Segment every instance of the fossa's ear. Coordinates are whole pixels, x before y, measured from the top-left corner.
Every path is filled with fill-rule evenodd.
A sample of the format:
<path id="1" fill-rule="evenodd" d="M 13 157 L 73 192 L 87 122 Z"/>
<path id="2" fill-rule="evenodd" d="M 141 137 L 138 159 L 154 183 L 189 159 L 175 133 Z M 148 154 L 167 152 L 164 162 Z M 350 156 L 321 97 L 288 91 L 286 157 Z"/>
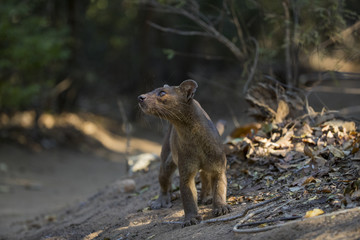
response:
<path id="1" fill-rule="evenodd" d="M 179 85 L 179 87 L 184 94 L 186 98 L 187 102 L 191 100 L 194 96 L 198 85 L 194 80 L 189 79 L 184 81 Z"/>
<path id="2" fill-rule="evenodd" d="M 165 84 L 163 87 L 165 88 L 170 87 L 168 84 Z"/>

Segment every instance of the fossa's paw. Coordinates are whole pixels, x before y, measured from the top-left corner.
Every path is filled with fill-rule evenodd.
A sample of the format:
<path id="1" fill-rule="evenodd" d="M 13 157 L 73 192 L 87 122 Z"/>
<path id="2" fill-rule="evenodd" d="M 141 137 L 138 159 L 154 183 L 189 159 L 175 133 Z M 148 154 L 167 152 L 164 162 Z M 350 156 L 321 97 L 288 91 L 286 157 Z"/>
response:
<path id="1" fill-rule="evenodd" d="M 182 225 L 182 227 L 185 227 L 198 224 L 202 221 L 202 217 L 199 215 L 194 215 L 196 216 L 189 217 L 185 217 L 185 219 Z"/>
<path id="2" fill-rule="evenodd" d="M 153 209 L 169 208 L 172 207 L 171 199 L 171 195 L 169 194 L 165 194 L 167 195 L 160 195 L 158 199 L 154 200 L 149 203 L 150 208 Z"/>
<path id="3" fill-rule="evenodd" d="M 198 203 L 204 205 L 208 205 L 212 204 L 212 197 L 210 196 L 208 197 L 206 197 L 199 199 Z"/>
<path id="4" fill-rule="evenodd" d="M 231 208 L 230 206 L 225 204 L 226 205 L 222 205 L 218 207 L 215 207 L 213 210 L 213 215 L 215 216 L 219 216 L 229 214 L 227 213 L 231 212 Z"/>

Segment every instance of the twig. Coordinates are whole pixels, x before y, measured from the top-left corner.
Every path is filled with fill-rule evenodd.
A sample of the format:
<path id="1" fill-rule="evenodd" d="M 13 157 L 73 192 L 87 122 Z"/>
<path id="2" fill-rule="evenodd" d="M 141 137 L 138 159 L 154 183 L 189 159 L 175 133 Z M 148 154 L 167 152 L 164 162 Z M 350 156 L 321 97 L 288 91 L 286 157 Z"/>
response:
<path id="1" fill-rule="evenodd" d="M 248 223 L 237 226 L 238 227 L 236 230 L 234 226 L 233 231 L 237 233 L 251 233 L 262 232 L 270 230 L 276 228 L 294 224 L 299 222 L 304 221 L 304 218 L 300 216 L 294 216 L 292 217 L 288 217 L 270 220 L 260 221 L 258 222 Z M 325 222 L 339 215 L 350 213 L 358 212 L 360 208 L 355 208 L 351 209 L 341 210 L 321 215 L 313 217 L 308 219 L 308 221 L 312 221 L 309 219 L 316 219 L 321 218 L 325 219 Z M 298 220 L 270 226 L 259 228 L 260 227 L 249 229 L 244 229 L 242 230 L 238 229 L 238 228 L 246 226 L 250 226 L 267 223 L 272 222 L 282 221 L 295 220 L 293 219 L 298 219 Z"/>
<path id="2" fill-rule="evenodd" d="M 247 51 L 245 42 L 244 37 L 244 35 L 237 15 L 234 6 L 234 1 L 232 1 L 231 8 L 231 12 L 233 19 L 233 21 L 236 27 L 238 36 L 242 46 L 244 54 L 247 55 Z M 224 2 L 225 4 L 225 1 Z"/>
<path id="3" fill-rule="evenodd" d="M 259 47 L 258 43 L 255 38 L 251 37 L 250 40 L 252 40 L 255 44 L 256 48 L 255 51 L 256 49 L 254 60 L 254 62 L 249 75 L 247 80 L 244 86 L 243 93 L 245 93 L 247 91 L 249 83 L 250 83 L 254 76 L 256 67 L 257 67 L 258 60 L 259 54 Z"/>
<path id="4" fill-rule="evenodd" d="M 291 58 L 290 47 L 291 43 L 290 32 L 290 19 L 289 6 L 288 1 L 284 0 L 282 3 L 284 9 L 285 15 L 285 50 L 286 70 L 286 80 L 288 85 L 293 86 L 294 86 L 292 79 L 291 68 Z"/>
<path id="5" fill-rule="evenodd" d="M 188 0 L 188 3 L 193 6 L 191 6 L 191 11 L 197 14 L 201 20 L 202 20 L 208 24 L 212 26 L 213 26 L 213 24 L 210 19 L 199 11 L 200 7 L 197 1 L 195 0 Z"/>
<path id="6" fill-rule="evenodd" d="M 227 217 L 223 218 L 217 218 L 209 219 L 202 222 L 204 223 L 208 223 L 219 222 L 230 221 L 244 216 L 251 210 L 262 206 L 270 203 L 271 202 L 279 200 L 281 197 L 282 196 L 278 196 L 273 198 L 257 204 L 247 207 L 242 213 Z"/>
<path id="7" fill-rule="evenodd" d="M 184 31 L 176 29 L 163 27 L 159 25 L 149 21 L 147 23 L 152 27 L 159 30 L 163 32 L 167 32 L 172 33 L 179 35 L 190 36 L 197 36 L 210 37 L 214 37 L 214 36 L 210 34 L 205 32 L 195 31 Z"/>
<path id="8" fill-rule="evenodd" d="M 228 58 L 221 56 L 210 55 L 204 54 L 188 53 L 176 51 L 173 51 L 176 56 L 180 56 L 196 58 L 204 59 L 214 61 L 220 61 L 218 60 L 227 61 L 234 61 L 234 59 L 232 58 Z M 219 85 L 221 85 L 220 83 Z"/>
<path id="9" fill-rule="evenodd" d="M 218 31 L 214 27 L 207 19 L 204 19 L 204 16 L 197 10 L 188 11 L 183 8 L 179 7 L 175 7 L 168 5 L 159 4 L 158 2 L 154 1 L 149 1 L 149 4 L 154 7 L 156 11 L 160 11 L 182 15 L 195 23 L 203 29 L 205 33 L 210 34 L 212 38 L 216 39 L 219 42 L 226 46 L 234 55 L 238 60 L 243 60 L 245 57 L 243 52 L 230 40 Z M 178 31 L 173 29 L 172 32 L 175 33 Z"/>
<path id="10" fill-rule="evenodd" d="M 284 221 L 288 221 L 297 219 L 301 219 L 302 221 L 302 216 L 293 216 L 291 217 L 285 217 L 276 219 L 264 220 L 250 223 L 242 224 L 238 224 L 234 226 L 233 231 L 237 233 L 254 233 L 267 231 L 285 225 L 285 223 L 281 224 L 274 225 L 265 227 L 259 227 L 248 229 L 238 229 L 247 226 L 259 225 L 262 224 L 274 222 Z"/>
<path id="11" fill-rule="evenodd" d="M 132 126 L 130 122 L 128 120 L 124 106 L 121 100 L 119 98 L 117 102 L 118 104 L 119 109 L 123 122 L 123 130 L 126 134 L 127 141 L 126 144 L 126 148 L 125 152 L 126 156 L 128 156 L 130 152 L 131 138 Z"/>
<path id="12" fill-rule="evenodd" d="M 237 228 L 235 227 L 242 224 L 254 216 L 263 212 L 267 210 L 275 205 L 275 203 L 272 203 L 272 204 L 262 208 L 256 210 L 252 212 L 251 212 L 248 214 L 235 225 L 234 228 Z"/>
<path id="13" fill-rule="evenodd" d="M 298 45 L 295 45 L 295 43 L 299 37 L 298 38 L 299 32 L 298 30 L 299 26 L 299 11 L 297 1 L 299 0 L 290 0 L 290 5 L 292 6 L 293 18 L 293 26 L 294 24 L 293 30 L 293 34 L 291 42 L 291 52 L 292 56 L 293 72 L 293 79 L 294 85 L 298 86 L 299 82 L 298 76 L 299 74 L 299 49 Z"/>
<path id="14" fill-rule="evenodd" d="M 279 209 L 283 207 L 291 202 L 295 200 L 296 199 L 291 199 L 287 201 L 279 206 L 272 210 L 272 212 L 275 212 Z"/>
<path id="15" fill-rule="evenodd" d="M 303 161 L 309 158 L 310 157 L 303 157 L 289 161 L 289 164 L 295 164 L 299 162 Z"/>

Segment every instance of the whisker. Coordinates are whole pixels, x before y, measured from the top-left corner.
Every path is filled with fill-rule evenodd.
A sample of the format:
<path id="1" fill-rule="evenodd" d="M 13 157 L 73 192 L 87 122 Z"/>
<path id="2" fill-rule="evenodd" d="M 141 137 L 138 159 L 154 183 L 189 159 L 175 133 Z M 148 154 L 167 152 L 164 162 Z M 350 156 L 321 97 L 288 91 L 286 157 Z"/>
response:
<path id="1" fill-rule="evenodd" d="M 149 122 L 147 114 L 144 113 L 140 107 L 139 106 L 139 110 L 137 112 L 137 118 L 142 119 L 147 127 L 150 127 L 150 122 Z"/>
<path id="2" fill-rule="evenodd" d="M 164 125 L 163 121 L 165 118 L 164 114 L 162 112 L 160 108 L 158 112 L 157 110 L 158 118 L 159 116 L 160 120 L 162 127 L 164 127 Z"/>
<path id="3" fill-rule="evenodd" d="M 172 109 L 174 110 L 170 110 L 171 114 L 175 117 L 180 121 L 182 121 L 185 117 L 183 113 L 178 109 Z"/>
<path id="4" fill-rule="evenodd" d="M 176 120 L 182 121 L 182 119 L 175 113 L 170 109 L 166 109 L 168 115 L 169 115 L 174 119 L 178 119 Z M 163 109 L 162 109 L 160 110 L 165 110 Z"/>

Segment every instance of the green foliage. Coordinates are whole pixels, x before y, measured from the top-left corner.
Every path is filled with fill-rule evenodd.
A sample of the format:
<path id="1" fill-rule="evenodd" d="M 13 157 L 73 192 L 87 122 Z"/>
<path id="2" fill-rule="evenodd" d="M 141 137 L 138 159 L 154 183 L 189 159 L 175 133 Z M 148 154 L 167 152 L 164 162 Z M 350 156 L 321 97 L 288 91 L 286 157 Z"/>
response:
<path id="1" fill-rule="evenodd" d="M 163 49 L 163 53 L 166 55 L 168 60 L 170 60 L 174 58 L 176 54 L 176 52 L 172 49 Z"/>
<path id="2" fill-rule="evenodd" d="M 300 10 L 301 24 L 299 24 L 299 31 L 298 38 L 294 40 L 299 44 L 306 48 L 312 48 L 324 41 L 332 38 L 337 35 L 340 31 L 344 29 L 345 25 L 345 20 L 343 16 L 342 7 L 340 5 L 340 1 L 334 0 L 327 0 L 325 1 L 304 1 L 300 7 L 299 5 Z"/>
<path id="3" fill-rule="evenodd" d="M 61 66 L 70 56 L 70 51 L 67 46 L 68 38 L 68 30 L 66 26 L 62 26 L 59 28 L 52 27 L 48 18 L 41 14 L 37 15 L 36 10 L 45 2 L 41 1 L 16 1 L 6 0 L 1 2 L 0 11 L 0 78 L 1 82 L 0 87 L 0 109 L 15 109 L 24 108 L 33 103 L 33 98 L 39 94 L 42 85 L 51 86 L 55 83 L 54 76 L 60 70 Z"/>
<path id="4" fill-rule="evenodd" d="M 41 86 L 40 84 L 34 83 L 27 84 L 26 86 L 15 85 L 5 81 L 5 82 L 0 83 L 0 105 L 2 108 L 13 109 L 17 109 L 26 107 L 29 103 L 29 99 L 31 99 L 35 96 L 40 94 Z"/>

